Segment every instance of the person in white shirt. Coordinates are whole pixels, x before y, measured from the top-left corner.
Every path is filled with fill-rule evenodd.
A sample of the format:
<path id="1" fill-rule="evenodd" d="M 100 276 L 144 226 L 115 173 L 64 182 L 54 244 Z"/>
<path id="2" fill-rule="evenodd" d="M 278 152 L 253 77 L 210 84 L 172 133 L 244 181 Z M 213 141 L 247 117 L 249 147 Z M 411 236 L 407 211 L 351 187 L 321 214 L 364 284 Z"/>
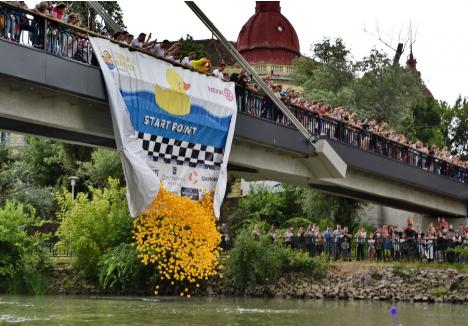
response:
<path id="1" fill-rule="evenodd" d="M 196 53 L 194 52 L 190 52 L 188 56 L 186 56 L 182 59 L 181 64 L 185 66 L 192 67 L 192 65 L 191 61 L 195 59 L 196 57 Z"/>
<path id="2" fill-rule="evenodd" d="M 146 34 L 144 33 L 140 33 L 138 37 L 138 38 L 132 40 L 131 44 L 130 45 L 137 48 L 143 48 L 145 44 L 146 36 Z"/>
<path id="3" fill-rule="evenodd" d="M 170 43 L 167 39 L 165 40 L 164 40 L 160 43 L 155 43 L 151 50 L 153 53 L 160 57 L 164 57 L 165 55 L 165 51 L 169 48 L 170 44 Z"/>
<path id="4" fill-rule="evenodd" d="M 224 77 L 223 72 L 225 68 L 226 65 L 223 63 L 222 62 L 218 69 L 213 70 L 212 74 L 217 77 L 221 78 L 222 80 Z"/>

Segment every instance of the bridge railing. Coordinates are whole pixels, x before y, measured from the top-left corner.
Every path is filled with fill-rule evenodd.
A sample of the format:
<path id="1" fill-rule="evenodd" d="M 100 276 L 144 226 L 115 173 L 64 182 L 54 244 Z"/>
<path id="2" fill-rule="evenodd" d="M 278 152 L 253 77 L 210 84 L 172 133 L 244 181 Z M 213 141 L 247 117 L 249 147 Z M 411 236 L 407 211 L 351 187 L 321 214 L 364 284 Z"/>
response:
<path id="1" fill-rule="evenodd" d="M 431 155 L 419 151 L 405 144 L 399 143 L 382 136 L 349 124 L 329 118 L 293 105 L 288 105 L 289 109 L 293 112 L 298 119 L 312 134 L 320 138 L 329 138 L 371 152 L 408 164 L 438 175 L 447 177 L 463 183 L 468 183 L 468 169 L 456 165 Z M 239 111 L 252 116 L 263 119 L 268 120 L 281 125 L 293 128 L 292 124 L 268 98 L 243 87 L 237 86 L 236 93 Z"/>
<path id="2" fill-rule="evenodd" d="M 33 11 L 19 8 L 4 2 L 0 2 L 0 38 L 6 39 L 20 44 L 26 46 L 33 47 L 51 54 L 82 62 L 91 65 L 92 49 L 87 36 L 87 31 L 72 25 L 68 25 L 53 18 L 42 15 Z"/>
<path id="3" fill-rule="evenodd" d="M 461 241 L 457 242 L 447 239 L 389 239 L 379 238 L 370 243 L 369 239 L 361 240 L 354 239 L 347 241 L 329 241 L 321 240 L 317 242 L 315 238 L 294 236 L 287 242 L 283 239 L 279 240 L 294 249 L 308 252 L 310 256 L 327 258 L 334 260 L 360 260 L 383 261 L 429 261 L 467 264 L 468 258 L 461 251 L 457 252 L 456 248 L 464 249 L 468 248 Z"/>
<path id="4" fill-rule="evenodd" d="M 29 10 L 21 9 L 4 2 L 0 2 L 0 37 L 9 39 L 14 42 L 72 60 L 91 65 L 97 65 L 97 61 L 93 56 L 92 49 L 87 35 L 93 33 L 76 26 L 73 26 Z M 442 176 L 448 177 L 461 182 L 468 183 L 468 169 L 458 166 L 446 161 L 419 151 L 408 146 L 346 123 L 322 116 L 293 105 L 288 105 L 289 108 L 308 130 L 317 137 L 328 138 L 408 164 Z M 270 99 L 246 88 L 236 86 L 236 94 L 239 111 L 261 119 L 265 119 L 284 126 L 295 128 L 292 124 L 273 103 Z"/>

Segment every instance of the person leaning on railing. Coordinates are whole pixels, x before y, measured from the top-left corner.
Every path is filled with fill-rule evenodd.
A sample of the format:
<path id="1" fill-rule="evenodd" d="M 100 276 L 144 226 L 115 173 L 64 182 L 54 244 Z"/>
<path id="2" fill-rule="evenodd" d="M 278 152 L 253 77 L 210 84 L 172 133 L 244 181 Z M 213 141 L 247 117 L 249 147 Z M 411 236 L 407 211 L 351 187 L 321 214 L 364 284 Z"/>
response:
<path id="1" fill-rule="evenodd" d="M 44 32 L 44 24 L 42 19 L 38 15 L 34 15 L 31 23 L 32 31 L 32 42 L 34 47 L 39 48 L 43 48 L 43 44 L 42 41 L 45 37 Z M 43 1 L 38 3 L 32 11 L 39 14 L 47 16 L 50 15 L 49 9 L 49 5 L 47 1 Z"/>
<path id="2" fill-rule="evenodd" d="M 332 119 L 336 122 L 340 122 L 357 128 L 368 129 L 367 132 L 371 133 L 370 137 L 364 136 L 359 136 L 359 133 L 349 132 L 343 134 L 342 124 L 338 123 L 333 130 L 333 134 L 330 134 L 330 130 L 324 131 L 321 125 L 321 119 L 318 127 L 320 134 L 325 134 L 341 140 L 352 145 L 367 148 L 373 151 L 402 161 L 409 162 L 409 158 L 408 154 L 411 143 L 406 137 L 390 129 L 386 123 L 380 125 L 374 120 L 370 125 L 366 120 L 359 122 L 356 115 L 353 116 L 348 113 L 345 108 L 336 108 L 338 109 L 328 111 L 332 112 Z M 433 164 L 435 158 L 442 159 L 447 159 L 447 157 L 440 157 L 440 151 L 434 146 L 429 147 L 417 140 L 417 148 L 415 148 L 416 158 L 416 165 L 423 169 L 440 174 L 441 170 Z M 292 105 L 307 110 L 312 107 L 312 103 L 295 94 L 292 97 L 293 92 L 289 89 L 285 91 L 279 91 L 273 82 L 265 78 L 268 86 L 274 91 L 277 96 L 284 92 L 285 96 L 281 96 L 282 100 L 288 105 Z M 451 164 L 455 164 L 461 168 L 456 170 L 455 177 L 461 182 L 465 182 L 467 178 L 467 163 L 457 160 L 454 156 L 449 158 Z M 321 115 L 322 108 L 319 108 L 314 111 Z M 380 140 L 379 137 L 392 142 L 387 143 Z"/>
<path id="3" fill-rule="evenodd" d="M 19 42 L 20 27 L 19 26 L 19 20 L 23 13 L 15 8 L 5 7 L 2 10 L 2 16 L 4 17 L 2 20 L 3 29 L 2 36 L 4 38 L 12 41 Z M 11 2 L 10 5 L 19 8 L 24 6 L 19 2 Z"/>

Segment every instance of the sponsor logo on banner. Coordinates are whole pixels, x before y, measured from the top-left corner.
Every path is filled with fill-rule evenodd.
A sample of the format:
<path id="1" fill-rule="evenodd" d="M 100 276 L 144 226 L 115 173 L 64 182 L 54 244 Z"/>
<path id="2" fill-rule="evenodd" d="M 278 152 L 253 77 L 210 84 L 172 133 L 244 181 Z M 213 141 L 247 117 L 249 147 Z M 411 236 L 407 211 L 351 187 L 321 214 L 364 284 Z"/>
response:
<path id="1" fill-rule="evenodd" d="M 102 57 L 105 63 L 110 70 L 114 70 L 115 68 L 115 67 L 111 54 L 106 50 L 104 50 L 102 54 Z"/>
<path id="2" fill-rule="evenodd" d="M 202 176 L 201 179 L 202 181 L 207 182 L 217 182 L 218 180 L 218 178 L 214 176 Z"/>
<path id="3" fill-rule="evenodd" d="M 195 188 L 190 188 L 182 187 L 181 190 L 180 196 L 181 194 L 181 196 L 190 198 L 194 200 L 199 200 L 200 198 L 199 194 L 199 190 Z"/>
<path id="4" fill-rule="evenodd" d="M 223 93 L 224 93 L 225 98 L 229 101 L 233 101 L 234 97 L 233 93 L 227 88 L 225 88 Z"/>
<path id="5" fill-rule="evenodd" d="M 115 56 L 115 61 L 111 54 L 108 50 L 104 50 L 102 53 L 102 58 L 104 62 L 110 70 L 114 70 L 117 67 L 118 70 L 124 72 L 135 72 L 136 70 L 136 64 L 128 57 L 119 53 L 118 52 Z"/>
<path id="6" fill-rule="evenodd" d="M 224 96 L 229 102 L 233 101 L 234 97 L 233 93 L 228 88 L 220 89 L 216 89 L 218 88 L 208 86 L 208 91 L 211 93 Z"/>
<path id="7" fill-rule="evenodd" d="M 194 185 L 198 183 L 198 177 L 197 179 L 198 173 L 194 170 L 189 173 L 188 178 L 189 182 L 193 184 Z"/>

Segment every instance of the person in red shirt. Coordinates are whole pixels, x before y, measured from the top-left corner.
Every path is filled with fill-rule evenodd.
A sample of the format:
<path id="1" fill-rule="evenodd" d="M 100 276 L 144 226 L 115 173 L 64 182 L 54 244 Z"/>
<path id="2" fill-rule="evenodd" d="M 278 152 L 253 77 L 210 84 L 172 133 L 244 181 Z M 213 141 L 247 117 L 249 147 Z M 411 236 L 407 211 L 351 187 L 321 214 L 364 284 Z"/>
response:
<path id="1" fill-rule="evenodd" d="M 60 3 L 52 9 L 51 13 L 53 17 L 59 20 L 62 20 L 64 16 L 65 12 L 67 8 L 67 5 L 63 3 Z"/>

